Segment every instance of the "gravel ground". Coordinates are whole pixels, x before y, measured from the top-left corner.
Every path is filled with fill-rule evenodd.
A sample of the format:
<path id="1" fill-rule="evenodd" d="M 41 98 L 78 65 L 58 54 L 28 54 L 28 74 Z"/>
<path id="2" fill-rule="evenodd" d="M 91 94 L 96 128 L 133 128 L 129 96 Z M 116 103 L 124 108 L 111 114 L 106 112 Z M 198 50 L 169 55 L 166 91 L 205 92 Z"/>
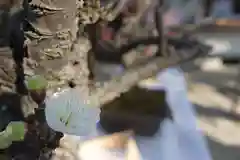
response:
<path id="1" fill-rule="evenodd" d="M 214 160 L 240 160 L 240 104 L 236 102 L 240 100 L 240 90 L 237 90 L 236 87 L 240 87 L 240 79 L 238 86 L 234 84 L 237 80 L 237 75 L 238 71 L 237 66 L 220 66 L 219 65 L 213 69 L 205 69 L 209 67 L 201 67 L 203 70 L 193 71 L 187 74 L 189 82 L 189 97 L 193 104 L 195 104 L 196 108 L 199 118 L 199 124 L 200 126 L 206 134 L 213 157 Z"/>

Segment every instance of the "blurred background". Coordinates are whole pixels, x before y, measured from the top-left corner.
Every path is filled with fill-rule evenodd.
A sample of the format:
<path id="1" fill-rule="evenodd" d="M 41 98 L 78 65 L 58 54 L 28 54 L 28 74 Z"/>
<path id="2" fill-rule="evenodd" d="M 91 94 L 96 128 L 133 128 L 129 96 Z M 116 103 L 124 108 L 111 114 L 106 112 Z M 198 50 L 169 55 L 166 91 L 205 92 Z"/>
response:
<path id="1" fill-rule="evenodd" d="M 213 155 L 214 160 L 240 160 L 240 102 L 240 40 L 240 0 L 165 0 L 169 8 L 166 15 L 166 21 L 169 23 L 179 22 L 185 24 L 194 25 L 202 23 L 202 24 L 195 28 L 193 32 L 200 40 L 207 44 L 211 45 L 213 49 L 208 58 L 196 61 L 192 64 L 187 64 L 183 66 L 183 70 L 187 71 L 186 76 L 188 80 L 189 88 L 189 98 L 195 106 L 199 117 L 199 123 L 208 138 L 209 145 Z M 179 19 L 176 21 L 173 19 Z"/>

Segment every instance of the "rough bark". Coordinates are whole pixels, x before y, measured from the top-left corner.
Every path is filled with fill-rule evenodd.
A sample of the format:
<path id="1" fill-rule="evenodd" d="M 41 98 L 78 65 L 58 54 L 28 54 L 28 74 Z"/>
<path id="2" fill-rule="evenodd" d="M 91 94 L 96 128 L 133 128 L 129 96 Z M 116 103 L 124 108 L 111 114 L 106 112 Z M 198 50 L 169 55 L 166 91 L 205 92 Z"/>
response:
<path id="1" fill-rule="evenodd" d="M 76 68 L 86 68 L 85 55 L 84 51 L 78 50 L 79 54 L 73 50 L 73 45 L 76 39 L 77 31 L 78 30 L 76 14 L 77 14 L 77 1 L 75 0 L 67 1 L 63 0 L 59 1 L 33 0 L 30 4 L 30 11 L 26 23 L 25 34 L 27 38 L 28 57 L 27 61 L 31 63 L 27 65 L 29 72 L 26 71 L 26 74 L 39 74 L 44 76 L 48 81 L 50 85 L 50 88 L 57 85 L 64 85 L 68 80 L 77 78 L 76 73 L 81 74 L 81 82 L 85 85 L 84 79 L 88 73 L 82 69 L 81 73 L 77 72 L 74 72 Z M 78 66 L 74 68 L 73 63 L 76 59 L 79 63 L 80 62 Z"/>
<path id="2" fill-rule="evenodd" d="M 4 114 L 4 116 L 1 116 L 0 125 L 1 130 L 4 130 L 7 124 L 11 121 L 22 121 L 30 115 L 34 113 L 34 107 L 36 107 L 35 103 L 31 99 L 27 94 L 26 88 L 24 84 L 23 62 L 24 52 L 24 35 L 22 29 L 22 23 L 25 16 L 27 4 L 27 0 L 4 0 L 0 2 L 0 102 L 1 110 Z M 0 155 L 4 158 L 9 159 L 9 155 Z M 4 113 L 8 113 L 8 115 Z"/>
<path id="3" fill-rule="evenodd" d="M 0 30 L 1 28 L 0 37 L 0 57 L 1 55 L 0 62 L 0 66 L 1 80 L 0 82 L 1 86 L 1 91 L 8 91 L 12 92 L 16 89 L 14 84 L 17 79 L 17 75 L 15 71 L 16 66 L 16 62 L 14 62 L 18 60 L 21 61 L 22 51 L 21 46 L 23 41 L 20 28 L 21 22 L 23 14 L 23 9 L 22 5 L 23 1 L 16 2 L 12 2 L 5 0 L 7 1 L 1 1 L 0 8 L 1 11 L 0 16 Z M 15 39 L 19 39 L 15 41 L 12 40 Z M 21 50 L 16 50 L 19 49 Z"/>
<path id="4" fill-rule="evenodd" d="M 23 64 L 24 50 L 23 43 L 24 45 L 24 36 L 21 25 L 25 16 L 27 4 L 27 0 L 19 0 L 9 1 L 5 0 L 0 2 L 0 64 L 0 91 L 1 105 L 5 105 L 10 108 L 14 110 L 21 109 L 22 112 L 16 114 L 22 114 L 23 117 L 27 117 L 28 115 L 33 113 L 33 110 L 35 106 L 34 104 L 28 96 L 24 82 Z M 19 98 L 19 101 L 13 101 L 10 103 L 12 94 L 19 94 L 15 96 Z"/>

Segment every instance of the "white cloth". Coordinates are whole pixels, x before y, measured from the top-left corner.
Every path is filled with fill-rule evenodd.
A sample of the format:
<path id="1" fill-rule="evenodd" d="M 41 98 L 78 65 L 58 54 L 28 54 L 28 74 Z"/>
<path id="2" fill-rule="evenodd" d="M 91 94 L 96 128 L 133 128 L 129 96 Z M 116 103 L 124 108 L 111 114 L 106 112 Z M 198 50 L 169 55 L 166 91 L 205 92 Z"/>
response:
<path id="1" fill-rule="evenodd" d="M 173 114 L 174 124 L 172 124 L 176 131 L 178 139 L 178 143 L 181 156 L 183 160 L 211 160 L 210 154 L 204 138 L 200 130 L 197 126 L 197 122 L 195 112 L 192 105 L 189 101 L 187 95 L 187 87 L 184 75 L 180 69 L 174 68 L 169 68 L 163 72 L 159 73 L 157 77 L 163 86 L 164 86 L 167 93 L 167 101 L 170 107 Z M 177 160 L 178 158 L 174 159 Z"/>
<path id="2" fill-rule="evenodd" d="M 170 68 L 158 74 L 157 78 L 161 83 L 166 91 L 167 95 L 167 101 L 173 113 L 173 117 L 175 121 L 176 124 L 187 129 L 193 130 L 197 130 L 196 117 L 195 112 L 192 105 L 189 101 L 187 95 L 187 86 L 185 80 L 184 75 L 180 69 L 172 68 Z"/>
<path id="3" fill-rule="evenodd" d="M 167 100 L 173 113 L 174 121 L 166 120 L 163 123 L 161 128 L 157 134 L 153 137 L 149 138 L 143 137 L 136 137 L 136 141 L 140 151 L 143 160 L 211 160 L 210 154 L 204 138 L 201 132 L 197 127 L 196 122 L 196 117 L 194 112 L 193 107 L 187 98 L 187 89 L 183 73 L 178 69 L 174 68 L 170 68 L 158 74 L 158 79 L 160 79 L 161 85 L 155 85 L 157 86 L 161 86 L 160 89 L 164 88 L 167 93 Z M 96 124 L 96 116 L 94 111 L 93 116 L 89 115 L 88 116 L 93 118 L 87 118 L 87 121 L 83 121 L 81 117 L 82 113 L 77 112 L 80 116 L 75 115 L 79 120 L 76 118 L 73 122 L 77 124 L 80 123 L 84 124 L 83 128 L 79 128 L 74 135 L 79 135 L 80 131 L 78 130 L 85 130 L 89 131 L 89 127 L 92 129 L 93 128 L 91 136 L 101 136 L 103 133 L 96 127 L 90 127 Z M 98 153 L 91 150 L 88 152 L 90 153 L 94 152 L 94 154 L 89 154 L 90 157 L 84 157 L 83 160 L 89 160 L 96 159 L 92 156 L 98 157 L 97 160 L 106 160 L 103 155 L 98 155 Z M 56 106 L 54 111 L 54 109 L 50 110 L 46 110 L 46 114 L 53 115 L 48 113 L 49 112 L 56 112 Z M 51 123 L 51 127 L 60 129 L 54 125 L 58 123 Z M 48 121 L 52 121 L 53 116 L 49 116 Z M 66 132 L 66 128 L 61 131 Z M 74 134 L 72 129 L 70 133 Z M 112 160 L 116 160 L 114 157 Z M 77 108 L 78 106 L 74 106 Z"/>

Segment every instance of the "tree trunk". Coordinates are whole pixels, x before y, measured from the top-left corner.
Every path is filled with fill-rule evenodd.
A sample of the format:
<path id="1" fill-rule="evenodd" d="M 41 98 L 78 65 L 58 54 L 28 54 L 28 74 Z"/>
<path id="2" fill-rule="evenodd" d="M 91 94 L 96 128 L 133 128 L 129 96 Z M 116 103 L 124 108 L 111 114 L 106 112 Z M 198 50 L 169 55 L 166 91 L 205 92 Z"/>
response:
<path id="1" fill-rule="evenodd" d="M 84 39 L 76 40 L 77 36 L 78 27 L 77 18 L 77 1 L 75 0 L 66 1 L 66 0 L 53 1 L 41 0 L 33 0 L 30 4 L 31 9 L 29 13 L 25 31 L 25 34 L 28 40 L 27 42 L 28 50 L 28 57 L 27 61 L 29 62 L 26 71 L 29 70 L 35 72 L 33 73 L 29 72 L 29 74 L 39 74 L 44 76 L 48 81 L 50 85 L 50 89 L 56 87 L 60 87 L 68 83 L 66 82 L 73 79 L 81 82 L 81 86 L 87 87 L 88 80 L 87 60 L 87 53 L 84 49 Z M 81 43 L 77 48 L 73 43 Z"/>
<path id="2" fill-rule="evenodd" d="M 17 0 L 13 1 L 3 0 L 0 4 L 0 65 L 0 100 L 1 106 L 5 106 L 14 112 L 15 116 L 23 118 L 28 116 L 28 115 L 33 113 L 33 110 L 36 105 L 31 100 L 27 94 L 27 91 L 24 82 L 23 64 L 24 50 L 23 43 L 24 45 L 24 35 L 21 27 L 23 20 L 25 17 L 25 12 L 27 5 L 27 0 Z M 11 99 L 15 96 L 15 100 Z"/>

